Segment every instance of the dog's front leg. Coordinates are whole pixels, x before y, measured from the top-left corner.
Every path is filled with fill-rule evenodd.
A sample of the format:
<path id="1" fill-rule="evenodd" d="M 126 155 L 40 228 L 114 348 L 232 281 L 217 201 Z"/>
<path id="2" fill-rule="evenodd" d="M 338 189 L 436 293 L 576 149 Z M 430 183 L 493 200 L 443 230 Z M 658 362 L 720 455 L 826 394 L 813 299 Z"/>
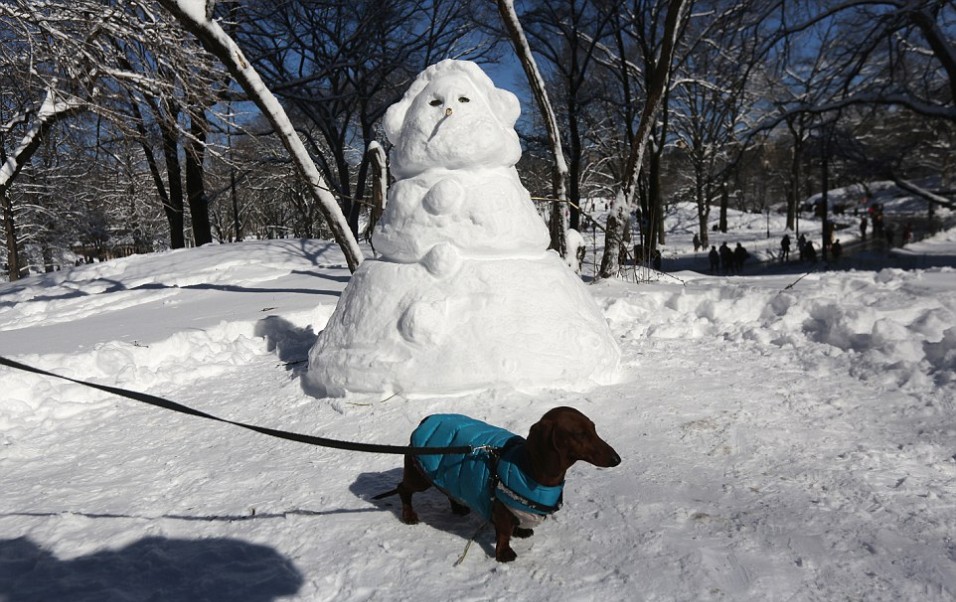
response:
<path id="1" fill-rule="evenodd" d="M 510 546 L 510 541 L 518 522 L 512 513 L 500 502 L 495 499 L 492 510 L 492 521 L 495 527 L 496 533 L 496 540 L 495 557 L 498 562 L 510 562 L 516 559 L 517 555 Z"/>

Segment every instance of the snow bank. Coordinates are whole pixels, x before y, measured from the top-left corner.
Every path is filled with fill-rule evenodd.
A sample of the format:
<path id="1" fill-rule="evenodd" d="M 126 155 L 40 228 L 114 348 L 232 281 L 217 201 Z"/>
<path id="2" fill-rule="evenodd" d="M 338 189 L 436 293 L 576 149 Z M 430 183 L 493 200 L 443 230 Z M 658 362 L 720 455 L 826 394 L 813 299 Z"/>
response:
<path id="1" fill-rule="evenodd" d="M 956 300 L 947 283 L 956 273 L 951 267 L 922 272 L 889 269 L 878 272 L 825 273 L 807 276 L 791 287 L 781 279 L 778 291 L 767 287 L 764 280 L 752 286 L 743 283 L 733 286 L 713 287 L 710 280 L 690 273 L 680 274 L 688 280 L 684 287 L 648 285 L 637 291 L 630 291 L 610 302 L 605 312 L 613 327 L 625 328 L 627 338 L 712 340 L 717 339 L 739 343 L 755 342 L 765 346 L 795 349 L 803 356 L 844 357 L 852 374 L 861 379 L 873 379 L 903 388 L 913 381 L 922 384 L 929 378 L 946 384 L 956 379 L 952 342 L 956 336 Z"/>

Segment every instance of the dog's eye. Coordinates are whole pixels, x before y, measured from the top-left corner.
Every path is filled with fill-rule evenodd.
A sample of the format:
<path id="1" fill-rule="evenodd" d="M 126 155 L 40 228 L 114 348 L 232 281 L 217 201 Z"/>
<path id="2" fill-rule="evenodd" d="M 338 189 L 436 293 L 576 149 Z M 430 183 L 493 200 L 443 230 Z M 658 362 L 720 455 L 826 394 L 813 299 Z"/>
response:
<path id="1" fill-rule="evenodd" d="M 440 106 L 442 103 L 443 102 L 439 99 L 433 99 L 429 104 L 434 107 L 436 106 Z"/>
<path id="2" fill-rule="evenodd" d="M 464 96 L 460 96 L 457 100 L 461 103 L 466 103 L 470 102 L 470 99 L 468 97 Z"/>

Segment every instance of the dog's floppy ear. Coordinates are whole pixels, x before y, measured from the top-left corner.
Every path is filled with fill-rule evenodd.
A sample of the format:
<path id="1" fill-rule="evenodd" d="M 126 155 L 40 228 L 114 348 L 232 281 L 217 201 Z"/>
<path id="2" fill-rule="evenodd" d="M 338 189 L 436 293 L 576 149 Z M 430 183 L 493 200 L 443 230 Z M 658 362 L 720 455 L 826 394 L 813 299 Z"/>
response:
<path id="1" fill-rule="evenodd" d="M 528 445 L 534 449 L 541 460 L 547 463 L 547 468 L 550 472 L 565 471 L 569 465 L 568 452 L 566 442 L 561 441 L 562 436 L 553 419 L 544 417 L 531 427 L 528 439 Z"/>
<path id="2" fill-rule="evenodd" d="M 553 441 L 552 437 L 553 431 L 553 422 L 549 419 L 543 418 L 531 426 L 529 434 L 528 442 L 538 449 L 553 448 Z"/>

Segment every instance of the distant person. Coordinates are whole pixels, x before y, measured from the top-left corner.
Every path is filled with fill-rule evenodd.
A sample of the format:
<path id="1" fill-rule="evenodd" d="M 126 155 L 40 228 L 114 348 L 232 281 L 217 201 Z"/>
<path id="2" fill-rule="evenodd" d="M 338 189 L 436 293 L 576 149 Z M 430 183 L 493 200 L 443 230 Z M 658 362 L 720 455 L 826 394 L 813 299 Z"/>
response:
<path id="1" fill-rule="evenodd" d="M 811 241 L 806 240 L 804 247 L 804 254 L 808 262 L 812 263 L 816 263 L 817 259 L 816 251 Z"/>
<path id="2" fill-rule="evenodd" d="M 745 262 L 749 256 L 749 254 L 739 241 L 734 250 L 734 269 L 736 273 L 740 273 L 742 269 Z"/>
<path id="3" fill-rule="evenodd" d="M 861 239 L 865 242 L 868 226 L 868 220 L 865 215 L 861 218 L 860 225 L 860 229 Z"/>
<path id="4" fill-rule="evenodd" d="M 785 262 L 789 260 L 789 256 L 791 245 L 791 241 L 789 235 L 785 234 L 781 241 L 781 261 Z"/>
<path id="5" fill-rule="evenodd" d="M 805 234 L 801 234 L 798 240 L 799 259 L 801 263 L 807 260 L 806 251 L 807 240 Z"/>
<path id="6" fill-rule="evenodd" d="M 710 269 L 710 273 L 715 274 L 719 273 L 720 265 L 720 255 L 717 250 L 716 246 L 712 245 L 709 254 Z"/>
<path id="7" fill-rule="evenodd" d="M 912 241 L 913 232 L 913 228 L 912 223 L 908 223 L 904 227 L 902 233 L 902 237 L 901 246 L 905 246 Z"/>
<path id="8" fill-rule="evenodd" d="M 734 259 L 733 252 L 729 247 L 726 242 L 723 242 L 719 250 L 722 269 L 724 274 L 728 274 L 732 272 Z"/>
<path id="9" fill-rule="evenodd" d="M 655 249 L 652 260 L 652 264 L 654 269 L 658 271 L 662 271 L 662 254 L 659 249 Z"/>
<path id="10" fill-rule="evenodd" d="M 834 262 L 838 262 L 842 255 L 842 246 L 838 238 L 831 246 L 831 252 L 832 258 Z"/>
<path id="11" fill-rule="evenodd" d="M 694 251 L 698 252 L 702 245 L 701 246 L 701 241 L 698 233 L 695 233 L 693 237 L 693 241 Z"/>
<path id="12" fill-rule="evenodd" d="M 894 243 L 895 239 L 895 231 L 892 226 L 887 224 L 888 225 L 884 225 L 884 236 L 888 247 L 892 247 Z"/>

